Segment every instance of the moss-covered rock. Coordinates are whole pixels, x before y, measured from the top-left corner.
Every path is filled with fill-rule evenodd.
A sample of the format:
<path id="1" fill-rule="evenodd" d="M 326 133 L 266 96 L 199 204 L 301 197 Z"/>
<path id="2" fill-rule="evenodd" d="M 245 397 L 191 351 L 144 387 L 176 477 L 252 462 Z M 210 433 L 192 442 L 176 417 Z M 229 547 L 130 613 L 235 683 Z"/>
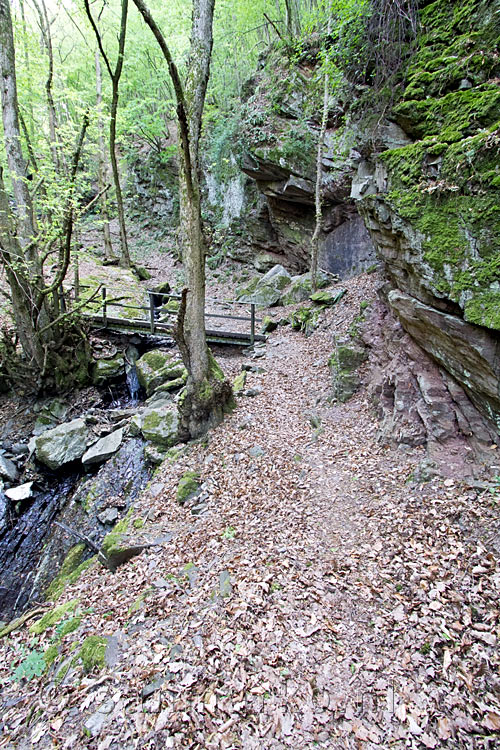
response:
<path id="1" fill-rule="evenodd" d="M 187 377 L 187 373 L 183 364 L 180 360 L 176 359 L 172 353 L 159 350 L 153 350 L 144 354 L 141 358 L 136 361 L 136 367 L 138 379 L 140 384 L 146 391 L 147 396 L 151 396 L 159 386 L 178 379 Z"/>
<path id="2" fill-rule="evenodd" d="M 282 291 L 290 284 L 291 276 L 282 265 L 276 265 L 262 277 L 254 279 L 246 286 L 237 290 L 237 297 L 240 302 L 244 302 L 253 303 L 259 306 L 267 307 L 275 305 L 280 299 Z"/>
<path id="3" fill-rule="evenodd" d="M 37 460 L 54 470 L 81 457 L 86 450 L 88 439 L 88 431 L 84 419 L 75 419 L 48 430 L 35 439 L 35 451 Z"/>
<path id="4" fill-rule="evenodd" d="M 75 662 L 81 661 L 85 672 L 89 673 L 97 669 L 102 669 L 105 665 L 105 655 L 108 638 L 99 636 L 89 636 L 84 640 L 75 660 Z"/>
<path id="5" fill-rule="evenodd" d="M 118 354 L 107 358 L 102 358 L 95 361 L 92 367 L 92 380 L 93 384 L 99 386 L 104 385 L 109 381 L 124 376 L 125 372 L 125 360 L 123 354 Z"/>
<path id="6" fill-rule="evenodd" d="M 323 291 L 317 291 L 310 295 L 310 300 L 315 304 L 323 306 L 333 306 L 345 295 L 347 290 L 344 288 L 339 289 L 331 291 L 321 290 Z"/>
<path id="7" fill-rule="evenodd" d="M 86 544 L 80 543 L 71 548 L 67 554 L 60 569 L 58 574 L 49 585 L 47 592 L 47 598 L 53 601 L 57 600 L 67 585 L 76 582 L 82 573 L 96 562 L 94 557 L 84 561 L 81 561 L 86 549 Z"/>
<path id="8" fill-rule="evenodd" d="M 247 372 L 243 371 L 237 376 L 235 378 L 232 385 L 233 389 L 233 393 L 236 395 L 240 394 L 243 390 L 245 386 L 247 377 Z"/>
<path id="9" fill-rule="evenodd" d="M 356 370 L 367 357 L 367 353 L 364 346 L 349 339 L 343 339 L 336 342 L 336 346 L 334 351 L 330 357 L 328 363 L 332 378 L 333 392 L 332 394 L 334 399 L 342 403 L 346 402 L 358 389 L 360 384 L 360 380 Z"/>
<path id="10" fill-rule="evenodd" d="M 183 475 L 178 484 L 176 496 L 178 502 L 182 505 L 199 491 L 200 486 L 198 481 L 199 479 L 199 473 L 192 471 L 188 471 Z"/>
<path id="11" fill-rule="evenodd" d="M 179 427 L 178 412 L 176 407 L 169 404 L 168 405 L 147 409 L 143 414 L 141 420 L 141 431 L 144 438 L 160 448 L 169 448 L 179 441 L 178 431 Z"/>

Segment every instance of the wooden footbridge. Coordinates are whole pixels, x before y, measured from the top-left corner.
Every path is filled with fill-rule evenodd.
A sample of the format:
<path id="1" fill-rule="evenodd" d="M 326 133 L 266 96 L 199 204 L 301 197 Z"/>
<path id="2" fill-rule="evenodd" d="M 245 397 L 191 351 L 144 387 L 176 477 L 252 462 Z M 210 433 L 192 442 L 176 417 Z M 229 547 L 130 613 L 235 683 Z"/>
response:
<path id="1" fill-rule="evenodd" d="M 176 310 L 165 308 L 169 301 L 180 301 L 180 296 L 172 293 L 161 293 L 147 290 L 148 305 L 134 305 L 122 302 L 124 293 L 113 296 L 108 288 L 101 286 L 87 299 L 93 312 L 83 309 L 82 316 L 93 329 L 105 330 L 124 333 L 148 335 L 159 337 L 172 338 L 176 319 Z M 212 327 L 205 327 L 208 343 L 238 346 L 248 346 L 267 340 L 264 335 L 256 333 L 256 324 L 263 321 L 256 317 L 255 304 L 232 302 L 223 302 L 209 298 L 205 317 L 206 321 L 215 322 Z M 90 287 L 79 287 L 77 299 L 82 303 L 81 291 Z M 228 314 L 229 309 L 236 309 L 236 314 Z M 223 327 L 216 326 L 217 322 L 223 323 Z M 245 308 L 249 309 L 248 314 L 244 316 Z M 100 292 L 100 303 L 96 297 Z M 120 316 L 119 311 L 125 313 Z"/>

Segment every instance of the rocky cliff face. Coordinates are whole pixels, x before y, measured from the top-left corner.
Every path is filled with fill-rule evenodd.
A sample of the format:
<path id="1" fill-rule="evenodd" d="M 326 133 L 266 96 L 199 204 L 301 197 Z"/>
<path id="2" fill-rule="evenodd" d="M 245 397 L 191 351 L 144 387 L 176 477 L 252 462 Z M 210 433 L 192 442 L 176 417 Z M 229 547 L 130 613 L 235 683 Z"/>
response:
<path id="1" fill-rule="evenodd" d="M 500 60 L 497 47 L 500 30 L 500 0 L 469 0 L 460 3 L 438 0 L 421 8 L 418 40 L 404 79 L 394 89 L 375 92 L 367 86 L 340 87 L 336 96 L 332 96 L 322 162 L 323 223 L 321 241 L 321 266 L 346 278 L 372 264 L 376 256 L 385 270 L 384 301 L 414 341 L 458 382 L 497 432 L 500 427 L 500 202 Z M 318 137 L 320 109 L 313 48 L 293 65 L 273 54 L 251 82 L 243 130 L 244 154 L 241 167 L 255 182 L 265 203 L 277 246 L 289 266 L 302 269 L 308 266 L 314 217 L 315 146 Z"/>

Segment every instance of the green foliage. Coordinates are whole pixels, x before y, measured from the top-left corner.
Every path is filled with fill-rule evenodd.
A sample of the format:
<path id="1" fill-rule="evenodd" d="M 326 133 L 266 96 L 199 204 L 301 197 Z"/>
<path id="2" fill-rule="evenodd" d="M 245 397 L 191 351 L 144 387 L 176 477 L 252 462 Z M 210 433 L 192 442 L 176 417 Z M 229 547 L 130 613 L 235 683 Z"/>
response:
<path id="1" fill-rule="evenodd" d="M 13 680 L 18 681 L 25 679 L 28 681 L 43 674 L 47 666 L 45 660 L 43 653 L 34 649 L 29 652 L 15 670 L 13 674 Z"/>

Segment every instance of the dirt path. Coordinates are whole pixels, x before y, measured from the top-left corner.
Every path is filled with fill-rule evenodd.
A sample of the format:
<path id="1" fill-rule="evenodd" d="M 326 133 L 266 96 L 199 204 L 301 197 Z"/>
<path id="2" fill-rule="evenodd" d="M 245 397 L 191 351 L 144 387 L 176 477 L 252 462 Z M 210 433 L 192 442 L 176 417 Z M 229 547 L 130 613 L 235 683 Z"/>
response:
<path id="1" fill-rule="evenodd" d="M 329 405 L 330 380 L 327 365 L 335 327 L 344 331 L 353 313 L 347 300 L 310 339 L 282 328 L 270 338 L 265 358 L 244 361 L 264 372 L 249 372 L 247 386 L 257 395 L 240 397 L 237 410 L 207 438 L 174 463 L 162 465 L 136 511 L 160 532 L 171 532 L 173 541 L 123 565 L 114 576 L 95 566 L 64 592 L 64 601 L 78 597 L 84 613 L 80 629 L 64 638 L 58 648 L 69 655 L 72 643 L 89 635 L 112 636 L 107 669 L 78 681 L 70 671 L 59 687 L 50 680 L 36 693 L 32 683 L 21 689 L 6 684 L 6 696 L 13 701 L 4 712 L 4 736 L 0 747 L 125 748 L 237 748 L 261 750 L 273 748 L 494 748 L 500 723 L 497 637 L 499 577 L 495 559 L 481 540 L 487 531 L 471 533 L 470 506 L 479 517 L 490 514 L 492 495 L 471 490 L 447 480 L 418 485 L 410 479 L 424 452 L 390 451 L 376 443 L 377 424 L 362 392 L 345 405 Z M 187 469 L 199 472 L 206 506 L 198 516 L 174 500 L 178 480 Z M 8 665 L 29 634 L 22 630 L 4 650 L 4 676 L 10 676 Z M 36 644 L 42 650 L 55 640 L 51 629 Z M 225 362 L 234 376 L 243 362 L 237 357 Z"/>

